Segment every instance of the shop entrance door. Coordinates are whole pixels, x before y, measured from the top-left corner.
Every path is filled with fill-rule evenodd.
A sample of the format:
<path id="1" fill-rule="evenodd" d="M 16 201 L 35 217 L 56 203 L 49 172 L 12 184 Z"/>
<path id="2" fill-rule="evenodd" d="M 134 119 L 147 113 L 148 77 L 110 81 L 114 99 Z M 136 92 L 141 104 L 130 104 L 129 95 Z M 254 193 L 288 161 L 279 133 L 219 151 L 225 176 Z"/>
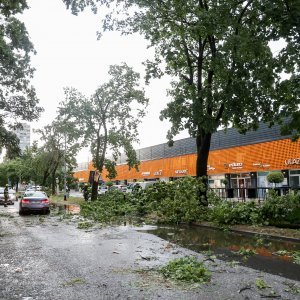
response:
<path id="1" fill-rule="evenodd" d="M 233 174 L 231 177 L 231 188 L 233 188 L 233 190 L 234 198 L 245 199 L 248 197 L 248 188 L 251 188 L 251 178 L 249 173 L 242 173 L 240 174 Z"/>
<path id="2" fill-rule="evenodd" d="M 238 193 L 238 198 L 240 198 L 245 199 L 246 197 L 245 181 L 245 179 L 244 178 L 240 178 L 239 180 L 238 178 L 238 188 L 239 186 Z"/>

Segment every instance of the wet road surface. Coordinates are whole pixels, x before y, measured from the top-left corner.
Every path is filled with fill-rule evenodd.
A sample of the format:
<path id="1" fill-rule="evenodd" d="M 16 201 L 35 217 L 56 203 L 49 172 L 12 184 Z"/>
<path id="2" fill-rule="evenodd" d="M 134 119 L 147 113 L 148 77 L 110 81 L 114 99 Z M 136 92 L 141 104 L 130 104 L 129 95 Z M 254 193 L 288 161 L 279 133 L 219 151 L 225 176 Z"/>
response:
<path id="1" fill-rule="evenodd" d="M 17 212 L 18 203 L 7 208 L 0 206 L 0 299 L 44 300 L 49 299 L 156 299 L 254 299 L 261 299 L 265 296 L 269 298 L 270 294 L 286 299 L 300 299 L 300 294 L 296 292 L 300 286 L 300 282 L 259 271 L 236 264 L 209 258 L 199 253 L 178 246 L 145 231 L 150 227 L 136 228 L 129 226 L 103 227 L 99 224 L 87 229 L 79 229 L 78 224 L 85 222 L 76 215 L 68 215 L 51 212 L 50 216 L 34 215 L 20 217 Z M 198 286 L 184 285 L 171 282 L 164 279 L 156 270 L 165 265 L 169 260 L 187 255 L 193 255 L 204 261 L 212 273 L 212 278 L 210 283 Z M 269 287 L 261 290 L 254 284 L 257 278 L 262 279 Z"/>

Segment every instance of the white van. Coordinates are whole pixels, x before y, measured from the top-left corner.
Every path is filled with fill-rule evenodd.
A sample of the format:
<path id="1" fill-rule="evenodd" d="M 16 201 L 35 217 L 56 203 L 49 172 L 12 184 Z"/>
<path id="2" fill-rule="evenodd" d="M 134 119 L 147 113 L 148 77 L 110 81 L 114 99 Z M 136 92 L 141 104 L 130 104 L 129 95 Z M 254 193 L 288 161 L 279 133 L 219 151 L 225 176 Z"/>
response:
<path id="1" fill-rule="evenodd" d="M 129 183 L 129 185 L 127 189 L 127 192 L 132 192 L 132 190 L 139 187 L 143 190 L 147 188 L 157 182 L 158 181 L 145 181 L 143 182 L 135 182 Z"/>

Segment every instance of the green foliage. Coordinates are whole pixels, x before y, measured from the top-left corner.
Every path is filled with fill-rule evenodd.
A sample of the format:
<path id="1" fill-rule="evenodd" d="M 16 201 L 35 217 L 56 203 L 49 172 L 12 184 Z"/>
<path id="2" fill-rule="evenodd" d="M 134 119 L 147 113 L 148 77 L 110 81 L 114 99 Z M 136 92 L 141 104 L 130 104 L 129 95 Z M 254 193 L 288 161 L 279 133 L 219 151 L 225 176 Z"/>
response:
<path id="1" fill-rule="evenodd" d="M 247 224 L 256 224 L 260 222 L 260 213 L 259 209 L 253 201 L 244 203 L 236 202 L 232 202 L 222 201 L 217 204 L 213 206 L 210 211 L 210 220 L 218 224 L 223 225 Z"/>
<path id="2" fill-rule="evenodd" d="M 7 152 L 6 153 L 6 158 L 9 159 L 13 159 L 21 155 L 21 151 L 19 147 L 19 140 L 16 135 L 16 134 L 10 131 L 5 128 L 0 126 L 0 152 L 3 146 L 4 147 L 5 147 Z M 1 118 L 0 121 L 1 123 Z"/>
<path id="3" fill-rule="evenodd" d="M 296 111 L 292 113 L 291 118 L 287 123 L 284 123 L 281 129 L 281 134 L 284 135 L 292 135 L 292 140 L 295 141 L 299 139 L 300 137 L 300 111 Z"/>
<path id="4" fill-rule="evenodd" d="M 96 220 L 107 222 L 125 216 L 142 216 L 155 214 L 158 222 L 178 223 L 185 222 L 185 223 L 199 220 L 207 214 L 207 209 L 199 205 L 197 195 L 199 188 L 200 181 L 194 178 L 187 177 L 176 181 L 167 183 L 163 182 L 158 182 L 144 190 L 140 190 L 129 194 L 125 194 L 117 190 L 110 190 L 105 194 L 99 196 L 98 201 L 85 203 L 81 204 L 81 214 L 87 217 L 91 217 Z"/>
<path id="5" fill-rule="evenodd" d="M 115 167 L 115 162 L 119 156 L 122 150 L 126 153 L 129 168 L 138 167 L 138 162 L 135 151 L 133 150 L 132 143 L 138 141 L 138 135 L 137 126 L 141 121 L 145 114 L 145 109 L 148 104 L 148 100 L 145 96 L 144 90 L 139 85 L 140 75 L 124 63 L 123 64 L 110 66 L 108 74 L 108 82 L 102 83 L 90 97 L 86 97 L 74 88 L 65 88 L 65 99 L 62 103 L 59 111 L 60 115 L 71 121 L 79 132 L 82 141 L 82 145 L 90 147 L 94 167 L 101 173 L 105 164 L 110 174 L 109 176 L 110 180 L 116 176 Z M 112 159 L 106 158 L 108 149 L 112 151 Z"/>
<path id="6" fill-rule="evenodd" d="M 105 183 L 107 187 L 110 187 L 114 185 L 115 184 L 111 181 L 108 181 Z"/>
<path id="7" fill-rule="evenodd" d="M 26 0 L 16 0 L 14 1 L 1 1 L 0 10 L 0 21 L 1 25 L 0 30 L 0 118 L 0 149 L 5 146 L 11 155 L 18 149 L 15 136 L 10 130 L 8 131 L 6 125 L 8 125 L 12 128 L 19 124 L 19 120 L 33 121 L 38 118 L 43 109 L 37 106 L 39 101 L 38 101 L 34 87 L 31 84 L 31 79 L 35 70 L 31 66 L 31 57 L 35 52 L 24 24 L 17 17 L 24 12 L 24 10 L 28 8 Z"/>
<path id="8" fill-rule="evenodd" d="M 198 220 L 202 214 L 202 213 L 205 208 L 200 206 L 199 201 L 199 190 L 201 187 L 201 181 L 195 178 L 190 177 L 186 177 L 182 179 L 175 181 L 173 185 L 174 187 L 174 194 L 172 198 L 172 194 L 166 197 L 161 199 L 159 210 L 163 215 L 165 219 L 162 221 L 174 223 L 187 222 L 192 222 Z"/>
<path id="9" fill-rule="evenodd" d="M 98 200 L 90 202 L 85 202 L 80 204 L 81 208 L 80 214 L 87 217 L 103 223 L 108 223 L 119 219 L 133 215 L 136 211 L 136 206 L 128 201 L 127 196 L 118 190 L 109 190 L 105 195 L 99 195 Z"/>
<path id="10" fill-rule="evenodd" d="M 299 264 L 300 266 L 300 251 L 299 250 L 297 251 L 293 251 L 292 256 L 294 263 Z"/>
<path id="11" fill-rule="evenodd" d="M 267 178 L 268 182 L 273 183 L 279 183 L 283 182 L 284 178 L 284 175 L 280 172 L 270 172 L 267 176 Z"/>
<path id="12" fill-rule="evenodd" d="M 222 180 L 221 178 L 221 183 L 225 185 L 226 185 L 230 182 L 229 181 L 227 178 L 223 178 Z"/>
<path id="13" fill-rule="evenodd" d="M 292 258 L 293 262 L 297 264 L 300 264 L 300 251 L 298 250 L 290 252 L 286 250 L 279 250 L 274 253 L 273 254 L 281 256 L 287 256 L 291 258 Z"/>
<path id="14" fill-rule="evenodd" d="M 65 154 L 67 173 L 67 180 L 70 184 L 74 179 L 71 178 L 70 174 L 75 163 L 75 156 L 80 146 L 76 142 L 78 136 L 72 125 L 68 122 L 64 120 L 63 121 L 56 119 L 51 124 L 46 126 L 43 129 L 35 131 L 40 135 L 40 141 L 44 143 L 39 148 L 36 143 L 31 147 L 25 150 L 20 157 L 6 161 L 1 166 L 4 173 L 4 177 L 9 178 L 13 185 L 15 185 L 21 180 L 26 183 L 33 182 L 40 185 L 49 192 L 55 194 L 56 184 L 56 177 L 61 182 L 63 181 L 64 165 L 64 154 Z"/>
<path id="15" fill-rule="evenodd" d="M 80 278 L 75 278 L 71 280 L 62 284 L 64 285 L 62 286 L 67 287 L 72 287 L 76 285 L 77 284 L 85 284 L 86 282 L 86 281 Z"/>
<path id="16" fill-rule="evenodd" d="M 150 216 L 160 223 L 187 223 L 208 220 L 222 226 L 245 224 L 253 225 L 258 224 L 284 224 L 287 226 L 299 223 L 300 215 L 300 195 L 291 195 L 279 196 L 275 193 L 270 192 L 267 198 L 260 207 L 254 201 L 244 202 L 236 202 L 222 201 L 213 193 L 208 194 L 209 202 L 209 207 L 204 207 L 199 204 L 197 194 L 202 187 L 202 181 L 191 177 L 186 177 L 172 182 L 158 182 L 144 190 L 139 190 L 135 192 L 124 194 L 118 190 L 111 190 L 107 193 L 99 196 L 97 201 L 92 203 L 88 202 L 82 203 L 81 213 L 85 216 L 103 222 L 107 222 L 125 217 L 133 217 Z M 262 240 L 258 240 L 257 243 L 262 243 Z"/>
<path id="17" fill-rule="evenodd" d="M 139 85 L 140 75 L 124 63 L 123 64 L 110 66 L 108 74 L 108 82 L 102 83 L 90 97 L 86 97 L 74 88 L 65 88 L 65 99 L 61 104 L 59 110 L 59 114 L 71 122 L 80 134 L 82 145 L 89 148 L 92 155 L 92 162 L 96 170 L 101 174 L 105 165 L 108 174 L 108 178 L 112 179 L 116 177 L 116 162 L 122 151 L 126 154 L 129 169 L 135 167 L 137 170 L 139 162 L 132 144 L 138 141 L 138 126 L 145 114 L 145 109 L 148 104 L 148 100 L 145 96 L 144 90 Z M 91 199 L 96 201 L 98 184 L 95 180 L 92 185 L 92 192 Z M 107 158 L 107 153 L 110 149 L 112 153 L 112 158 Z"/>
<path id="18" fill-rule="evenodd" d="M 87 229 L 94 226 L 93 225 L 91 222 L 79 222 L 77 226 L 78 229 Z"/>
<path id="19" fill-rule="evenodd" d="M 243 248 L 238 249 L 240 250 L 236 252 L 237 254 L 248 257 L 254 255 L 258 253 L 255 250 L 247 248 L 241 247 Z"/>
<path id="20" fill-rule="evenodd" d="M 260 289 L 265 289 L 270 287 L 265 283 L 265 282 L 264 280 L 260 278 L 256 278 L 255 283 L 257 288 Z"/>
<path id="21" fill-rule="evenodd" d="M 204 265 L 203 262 L 199 262 L 196 258 L 192 257 L 185 257 L 183 258 L 175 259 L 169 262 L 165 267 L 161 268 L 160 272 L 162 273 L 164 277 L 180 281 L 192 283 L 201 283 L 210 282 L 211 274 Z"/>
<path id="22" fill-rule="evenodd" d="M 277 195 L 275 191 L 270 191 L 266 199 L 263 203 L 261 208 L 261 212 L 263 220 L 269 224 L 275 225 L 292 224 L 299 224 L 300 216 L 300 194 L 289 194 L 282 196 Z"/>

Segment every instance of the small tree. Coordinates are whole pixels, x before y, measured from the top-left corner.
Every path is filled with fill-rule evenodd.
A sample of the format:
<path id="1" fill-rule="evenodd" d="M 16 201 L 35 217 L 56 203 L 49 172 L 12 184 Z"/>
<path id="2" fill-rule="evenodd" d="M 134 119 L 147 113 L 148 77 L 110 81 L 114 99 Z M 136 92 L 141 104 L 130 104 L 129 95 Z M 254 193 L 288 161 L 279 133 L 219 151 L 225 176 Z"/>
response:
<path id="1" fill-rule="evenodd" d="M 227 178 L 223 178 L 222 180 L 221 178 L 221 185 L 222 183 L 225 187 L 229 182 Z"/>
<path id="2" fill-rule="evenodd" d="M 126 153 L 129 169 L 133 167 L 137 168 L 139 163 L 135 151 L 132 146 L 133 142 L 138 141 L 138 134 L 137 127 L 145 113 L 144 110 L 148 103 L 148 99 L 145 97 L 143 89 L 139 89 L 139 82 L 140 76 L 125 64 L 110 66 L 109 73 L 110 78 L 107 83 L 102 84 L 90 98 L 86 97 L 73 88 L 65 89 L 65 94 L 66 100 L 61 103 L 60 114 L 70 121 L 74 121 L 74 124 L 81 134 L 84 146 L 89 146 L 91 150 L 93 165 L 101 174 L 105 165 L 109 173 L 108 178 L 112 179 L 116 177 L 116 172 L 115 167 L 117 158 L 121 155 L 121 149 Z M 94 180 L 92 186 L 92 200 L 97 200 L 98 184 L 98 180 Z M 112 153 L 112 158 L 106 157 L 109 149 Z"/>
<path id="3" fill-rule="evenodd" d="M 107 181 L 106 184 L 106 185 L 109 189 L 112 185 L 113 187 L 113 182 L 111 181 Z"/>
<path id="4" fill-rule="evenodd" d="M 77 141 L 79 137 L 79 134 L 76 130 L 75 126 L 69 121 L 62 121 L 57 118 L 51 124 L 46 126 L 42 129 L 35 131 L 41 135 L 41 140 L 45 143 L 39 150 L 39 154 L 37 158 L 39 162 L 38 165 L 38 170 L 42 178 L 42 185 L 45 186 L 47 181 L 49 182 L 49 187 L 51 184 L 52 193 L 55 194 L 56 190 L 56 178 L 61 171 L 63 178 L 66 171 L 66 177 L 69 173 L 69 171 L 76 164 L 75 157 L 81 145 Z M 63 170 L 65 166 L 67 170 Z"/>
<path id="5" fill-rule="evenodd" d="M 277 183 L 282 183 L 284 179 L 284 175 L 280 172 L 279 171 L 277 172 L 271 172 L 267 175 L 267 179 L 269 183 L 274 183 L 276 188 L 276 186 Z"/>

